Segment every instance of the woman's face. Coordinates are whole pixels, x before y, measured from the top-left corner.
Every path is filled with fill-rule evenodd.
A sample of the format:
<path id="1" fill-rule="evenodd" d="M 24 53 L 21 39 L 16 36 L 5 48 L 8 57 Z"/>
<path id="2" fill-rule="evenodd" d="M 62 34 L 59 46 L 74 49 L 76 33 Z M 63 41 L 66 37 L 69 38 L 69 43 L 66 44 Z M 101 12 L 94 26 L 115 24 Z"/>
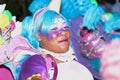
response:
<path id="1" fill-rule="evenodd" d="M 47 34 L 43 35 L 40 35 L 41 41 L 41 47 L 53 52 L 58 53 L 62 53 L 66 52 L 69 48 L 70 40 L 70 35 L 69 28 L 66 23 L 64 19 L 63 21 L 63 19 L 59 17 L 60 18 L 55 19 L 54 23 L 50 30 Z"/>

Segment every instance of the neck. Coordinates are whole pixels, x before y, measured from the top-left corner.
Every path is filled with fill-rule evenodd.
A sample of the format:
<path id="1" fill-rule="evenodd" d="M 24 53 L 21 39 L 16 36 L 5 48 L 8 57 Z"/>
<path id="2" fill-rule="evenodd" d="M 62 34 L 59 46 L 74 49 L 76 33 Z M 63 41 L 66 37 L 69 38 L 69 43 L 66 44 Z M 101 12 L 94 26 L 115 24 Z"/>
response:
<path id="1" fill-rule="evenodd" d="M 68 62 L 72 61 L 75 57 L 74 54 L 74 50 L 73 52 L 72 48 L 69 48 L 69 50 L 67 52 L 59 54 L 54 52 L 49 51 L 45 49 L 39 48 L 41 49 L 39 49 L 42 54 L 44 55 L 45 54 L 49 54 L 55 58 L 53 59 L 57 62 L 56 63 Z"/>

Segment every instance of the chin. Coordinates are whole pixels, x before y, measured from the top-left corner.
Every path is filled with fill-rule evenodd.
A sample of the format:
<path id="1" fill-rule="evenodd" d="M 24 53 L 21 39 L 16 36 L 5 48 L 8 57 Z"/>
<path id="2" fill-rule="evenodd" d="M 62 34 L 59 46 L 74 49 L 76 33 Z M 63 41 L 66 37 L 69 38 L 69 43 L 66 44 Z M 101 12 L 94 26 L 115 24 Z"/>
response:
<path id="1" fill-rule="evenodd" d="M 59 52 L 57 53 L 64 53 L 68 51 L 69 49 L 69 47 L 65 48 L 61 48 Z"/>

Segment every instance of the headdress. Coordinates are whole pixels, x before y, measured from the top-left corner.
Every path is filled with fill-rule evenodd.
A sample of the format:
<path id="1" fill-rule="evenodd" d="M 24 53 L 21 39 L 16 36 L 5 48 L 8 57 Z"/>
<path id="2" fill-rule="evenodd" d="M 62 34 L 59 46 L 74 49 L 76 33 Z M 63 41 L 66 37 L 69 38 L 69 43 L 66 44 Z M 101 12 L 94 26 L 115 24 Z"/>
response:
<path id="1" fill-rule="evenodd" d="M 105 16 L 108 16 L 108 19 L 103 22 L 103 26 L 106 33 L 110 33 L 114 31 L 115 30 L 120 29 L 120 13 L 119 12 L 117 13 L 111 13 L 111 16 L 107 15 Z"/>
<path id="2" fill-rule="evenodd" d="M 96 5 L 92 5 L 86 12 L 84 16 L 84 18 L 83 25 L 86 26 L 90 31 L 90 29 L 95 30 L 95 29 L 97 26 L 97 25 L 101 23 L 101 18 L 104 12 L 102 8 L 100 6 Z"/>
<path id="3" fill-rule="evenodd" d="M 55 2 L 60 1 L 61 1 L 60 12 L 64 17 L 68 20 L 72 18 L 74 18 L 80 15 L 82 15 L 83 16 L 88 9 L 92 4 L 97 4 L 95 0 L 94 1 L 92 0 L 75 0 L 77 1 L 71 0 L 66 0 L 68 1 L 64 0 L 52 0 L 53 1 Z M 50 1 L 51 2 L 51 0 L 46 0 L 43 1 L 39 0 L 32 0 L 34 1 L 30 4 L 29 9 L 30 12 L 35 13 L 38 9 L 43 8 L 49 5 Z M 54 5 L 51 7 L 56 8 L 56 3 L 54 7 Z M 57 2 L 57 6 L 59 5 Z"/>

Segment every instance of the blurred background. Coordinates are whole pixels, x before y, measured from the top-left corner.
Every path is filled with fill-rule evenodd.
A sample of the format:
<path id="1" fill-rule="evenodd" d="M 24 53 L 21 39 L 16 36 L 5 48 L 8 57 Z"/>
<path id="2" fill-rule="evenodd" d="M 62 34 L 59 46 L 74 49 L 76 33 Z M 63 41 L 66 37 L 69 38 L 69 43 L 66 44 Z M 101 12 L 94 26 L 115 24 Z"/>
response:
<path id="1" fill-rule="evenodd" d="M 31 0 L 0 0 L 0 4 L 2 4 L 6 3 L 6 9 L 11 11 L 14 16 L 16 16 L 16 20 L 18 21 L 22 21 L 23 19 L 26 15 L 30 15 L 31 14 L 28 10 L 28 8 L 29 4 L 33 1 Z M 120 0 L 97 0 L 98 4 L 103 7 L 104 11 L 107 12 L 119 12 L 120 10 Z"/>

